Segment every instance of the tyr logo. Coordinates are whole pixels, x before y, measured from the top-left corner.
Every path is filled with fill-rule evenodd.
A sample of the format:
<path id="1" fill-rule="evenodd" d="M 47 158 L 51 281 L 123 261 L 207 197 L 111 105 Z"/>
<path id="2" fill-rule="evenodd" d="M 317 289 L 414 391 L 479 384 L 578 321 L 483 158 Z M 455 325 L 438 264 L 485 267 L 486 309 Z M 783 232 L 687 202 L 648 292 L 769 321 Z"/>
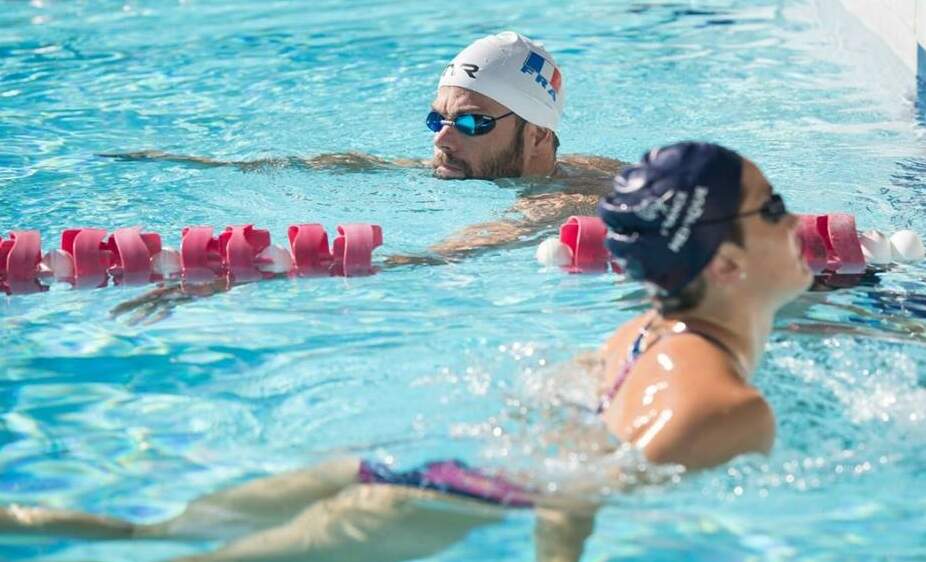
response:
<path id="1" fill-rule="evenodd" d="M 456 71 L 459 70 L 465 73 L 469 78 L 474 79 L 476 78 L 476 73 L 480 70 L 478 65 L 467 63 L 459 64 L 449 63 L 445 69 L 444 75 L 454 76 Z"/>

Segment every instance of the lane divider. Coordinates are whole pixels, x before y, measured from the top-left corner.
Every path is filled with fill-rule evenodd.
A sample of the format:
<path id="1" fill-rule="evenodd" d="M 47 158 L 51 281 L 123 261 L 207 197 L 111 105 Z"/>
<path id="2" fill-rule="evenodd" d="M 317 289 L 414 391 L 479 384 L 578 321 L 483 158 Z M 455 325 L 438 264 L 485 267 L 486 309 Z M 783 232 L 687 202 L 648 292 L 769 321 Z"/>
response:
<path id="1" fill-rule="evenodd" d="M 879 231 L 873 230 L 859 233 L 853 215 L 844 213 L 831 213 L 824 215 L 799 215 L 799 234 L 802 242 L 804 259 L 817 277 L 822 280 L 835 282 L 841 286 L 850 286 L 858 282 L 870 266 L 883 266 L 891 263 L 920 261 L 926 257 L 926 250 L 920 237 L 911 230 L 901 230 L 889 238 Z M 596 216 L 571 216 L 560 228 L 559 237 L 545 239 L 537 248 L 536 258 L 543 266 L 563 268 L 571 273 L 613 271 L 620 272 L 620 267 L 611 257 L 605 246 L 607 226 Z"/>
<path id="2" fill-rule="evenodd" d="M 191 226 L 182 230 L 179 250 L 163 246 L 161 235 L 134 227 L 118 229 L 109 236 L 106 230 L 97 228 L 71 228 L 61 232 L 60 246 L 43 254 L 38 231 L 11 231 L 5 238 L 0 234 L 0 290 L 10 294 L 45 291 L 50 280 L 70 283 L 76 287 L 100 287 L 112 280 L 115 284 L 136 285 L 178 277 L 185 282 L 201 283 L 223 278 L 239 283 L 286 274 L 305 276 L 367 276 L 377 272 L 372 263 L 372 252 L 384 242 L 380 225 L 357 223 L 338 225 L 336 237 L 329 249 L 327 232 L 321 224 L 293 224 L 287 231 L 289 248 L 273 245 L 269 231 L 249 225 L 228 226 L 216 236 L 211 226 Z"/>

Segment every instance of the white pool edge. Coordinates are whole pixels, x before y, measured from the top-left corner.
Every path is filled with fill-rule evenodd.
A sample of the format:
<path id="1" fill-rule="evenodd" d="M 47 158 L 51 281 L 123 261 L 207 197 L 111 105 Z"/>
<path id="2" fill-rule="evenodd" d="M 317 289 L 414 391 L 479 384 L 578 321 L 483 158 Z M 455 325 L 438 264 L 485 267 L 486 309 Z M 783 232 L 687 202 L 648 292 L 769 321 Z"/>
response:
<path id="1" fill-rule="evenodd" d="M 845 9 L 883 42 L 914 75 L 922 76 L 926 65 L 921 54 L 926 43 L 926 0 L 839 0 Z"/>
<path id="2" fill-rule="evenodd" d="M 914 110 L 918 96 L 918 76 L 926 83 L 926 16 L 926 0 L 813 0 L 812 4 L 818 32 L 823 34 L 818 48 L 827 50 L 821 57 L 842 64 L 849 72 L 847 80 L 871 91 L 874 97 L 885 102 L 883 108 L 894 117 L 904 121 L 915 118 Z M 922 45 L 917 39 L 914 31 L 917 6 L 923 23 L 920 29 L 924 37 Z M 924 72 L 918 75 L 917 64 L 923 64 Z"/>

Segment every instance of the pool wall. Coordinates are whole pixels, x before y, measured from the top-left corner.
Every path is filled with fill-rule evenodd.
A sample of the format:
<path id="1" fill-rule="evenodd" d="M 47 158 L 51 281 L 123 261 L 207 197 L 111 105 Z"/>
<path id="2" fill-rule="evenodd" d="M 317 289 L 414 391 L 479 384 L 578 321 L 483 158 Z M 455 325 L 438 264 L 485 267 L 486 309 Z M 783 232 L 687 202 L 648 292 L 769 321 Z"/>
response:
<path id="1" fill-rule="evenodd" d="M 918 79 L 923 80 L 926 76 L 926 52 L 923 47 L 926 43 L 926 0 L 840 0 L 841 4 L 869 30 L 879 37 L 885 44 Z"/>

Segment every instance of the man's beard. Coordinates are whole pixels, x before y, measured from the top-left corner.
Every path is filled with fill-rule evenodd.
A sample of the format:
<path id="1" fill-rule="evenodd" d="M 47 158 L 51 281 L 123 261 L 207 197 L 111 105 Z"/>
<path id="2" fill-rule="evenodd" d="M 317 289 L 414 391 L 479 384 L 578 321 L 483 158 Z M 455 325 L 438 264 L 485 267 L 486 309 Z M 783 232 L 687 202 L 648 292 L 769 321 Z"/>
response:
<path id="1" fill-rule="evenodd" d="M 478 179 L 491 179 L 513 177 L 521 177 L 523 174 L 523 133 L 524 129 L 522 125 L 519 130 L 513 142 L 504 150 L 497 154 L 487 162 L 482 175 Z"/>
<path id="2" fill-rule="evenodd" d="M 440 152 L 433 160 L 435 167 L 439 165 L 448 165 L 459 169 L 464 175 L 464 179 L 492 179 L 512 177 L 521 177 L 523 173 L 523 141 L 525 124 L 523 120 L 519 125 L 514 141 L 505 149 L 489 159 L 486 163 L 483 171 L 478 175 L 474 174 L 472 167 L 469 163 L 457 159 Z"/>

